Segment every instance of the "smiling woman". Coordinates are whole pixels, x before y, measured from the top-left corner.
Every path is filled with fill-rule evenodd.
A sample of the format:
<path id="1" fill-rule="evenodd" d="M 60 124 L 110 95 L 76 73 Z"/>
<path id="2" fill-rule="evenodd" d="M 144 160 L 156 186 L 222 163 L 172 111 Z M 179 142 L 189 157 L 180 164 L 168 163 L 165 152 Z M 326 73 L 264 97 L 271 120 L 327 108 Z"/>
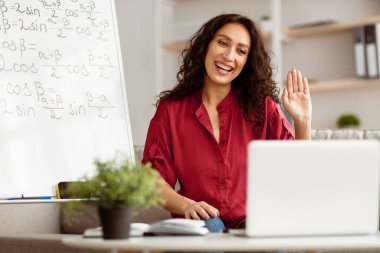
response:
<path id="1" fill-rule="evenodd" d="M 279 91 L 272 77 L 271 60 L 254 22 L 248 18 L 237 14 L 226 14 L 215 17 L 203 25 L 188 43 L 186 49 L 182 52 L 183 62 L 177 75 L 178 84 L 173 90 L 163 91 L 159 97 L 156 114 L 151 121 L 147 136 L 143 159 L 144 163 L 151 162 L 154 168 L 159 171 L 165 182 L 162 190 L 166 203 L 164 207 L 176 217 L 184 217 L 194 219 L 206 219 L 219 216 L 227 228 L 244 227 L 246 214 L 247 146 L 250 141 L 262 139 L 310 139 L 311 111 L 311 102 L 306 78 L 302 78 L 300 71 L 294 70 L 288 73 L 287 84 L 282 97 L 283 103 L 295 122 L 295 133 L 279 107 Z M 173 190 L 177 180 L 181 186 L 178 192 Z"/>

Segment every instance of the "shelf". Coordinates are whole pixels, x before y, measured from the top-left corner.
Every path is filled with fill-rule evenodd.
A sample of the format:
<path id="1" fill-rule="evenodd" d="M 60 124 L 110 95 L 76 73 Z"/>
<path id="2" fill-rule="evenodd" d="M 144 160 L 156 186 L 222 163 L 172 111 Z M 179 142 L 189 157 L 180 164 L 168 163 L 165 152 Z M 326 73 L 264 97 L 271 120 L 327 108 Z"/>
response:
<path id="1" fill-rule="evenodd" d="M 164 43 L 162 46 L 162 48 L 169 51 L 180 52 L 185 49 L 185 48 L 187 41 L 185 40 L 180 40 L 182 41 L 177 41 L 169 43 Z M 271 34 L 268 32 L 264 33 L 263 32 L 263 37 L 266 43 L 271 41 Z"/>
<path id="2" fill-rule="evenodd" d="M 354 79 L 344 79 L 340 80 L 326 81 L 316 82 L 309 84 L 309 88 L 311 93 L 315 92 L 332 91 L 353 90 L 351 89 L 373 88 L 380 88 L 380 79 L 358 79 L 352 78 Z"/>
<path id="3" fill-rule="evenodd" d="M 180 52 L 185 49 L 186 43 L 188 41 L 175 41 L 177 42 L 167 43 L 163 44 L 162 47 L 164 49 L 169 51 Z"/>
<path id="4" fill-rule="evenodd" d="M 316 35 L 321 34 L 331 33 L 345 31 L 349 30 L 355 27 L 373 24 L 380 22 L 380 16 L 373 16 L 341 23 L 337 23 L 312 27 L 295 29 L 283 29 L 283 36 L 289 38 L 294 37 L 303 37 Z M 375 87 L 380 88 L 380 79 L 357 79 L 353 78 L 351 79 L 347 79 L 327 81 L 316 82 L 310 84 L 310 91 L 313 92 L 334 91 L 367 88 L 371 88 Z M 187 41 L 179 41 L 177 42 L 164 44 L 163 47 L 164 49 L 178 52 L 184 50 Z M 267 33 L 263 36 L 267 42 L 271 39 L 271 33 Z"/>
<path id="5" fill-rule="evenodd" d="M 321 25 L 317 26 L 301 28 L 293 28 L 295 29 L 286 28 L 282 30 L 282 34 L 284 38 L 313 36 L 314 35 L 333 33 L 346 31 L 359 26 L 374 24 L 380 22 L 380 16 L 374 16 L 372 17 L 367 17 L 350 21 L 325 25 Z M 179 52 L 185 49 L 186 43 L 185 39 L 182 41 L 177 41 L 163 44 L 161 48 L 171 51 Z M 267 32 L 263 35 L 266 42 L 271 42 L 271 33 Z"/>
<path id="6" fill-rule="evenodd" d="M 292 29 L 288 28 L 284 28 L 282 32 L 284 38 L 291 38 L 311 36 L 323 34 L 333 33 L 346 31 L 359 26 L 367 25 L 376 23 L 380 22 L 380 16 L 374 16 L 370 17 L 367 17 L 360 19 L 339 23 L 315 26 L 311 27 L 303 28 Z M 166 43 L 162 45 L 162 48 L 167 50 L 172 51 L 178 52 L 183 50 L 186 45 L 186 41 L 178 41 L 170 43 Z M 264 39 L 267 43 L 271 41 L 271 33 L 264 33 Z"/>
<path id="7" fill-rule="evenodd" d="M 356 27 L 361 26 L 372 24 L 374 24 L 380 22 L 380 16 L 373 16 L 371 17 L 367 17 L 360 19 L 345 22 L 322 25 L 304 28 L 291 29 L 289 28 L 283 29 L 283 35 L 287 37 L 303 37 L 324 34 L 338 32 L 346 31 Z"/>

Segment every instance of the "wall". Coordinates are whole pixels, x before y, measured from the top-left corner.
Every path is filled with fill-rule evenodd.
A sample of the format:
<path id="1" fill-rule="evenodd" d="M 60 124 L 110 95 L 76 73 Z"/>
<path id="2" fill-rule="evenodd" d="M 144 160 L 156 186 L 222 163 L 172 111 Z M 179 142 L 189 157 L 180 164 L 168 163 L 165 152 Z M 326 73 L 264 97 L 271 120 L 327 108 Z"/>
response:
<path id="1" fill-rule="evenodd" d="M 155 9 L 154 0 L 116 0 L 117 14 L 120 38 L 122 50 L 128 100 L 133 140 L 134 145 L 144 145 L 148 125 L 155 109 L 152 105 L 156 92 L 155 88 L 156 82 L 156 66 L 155 61 L 156 57 L 155 26 Z"/>
<path id="2" fill-rule="evenodd" d="M 361 122 L 361 129 L 380 129 L 380 115 L 379 111 L 380 105 L 380 88 L 365 88 L 367 89 L 348 90 L 343 92 L 339 91 L 320 92 L 312 94 L 313 108 L 313 128 L 319 129 L 330 128 L 336 128 L 336 121 L 339 116 L 344 113 L 353 113 L 360 116 Z"/>

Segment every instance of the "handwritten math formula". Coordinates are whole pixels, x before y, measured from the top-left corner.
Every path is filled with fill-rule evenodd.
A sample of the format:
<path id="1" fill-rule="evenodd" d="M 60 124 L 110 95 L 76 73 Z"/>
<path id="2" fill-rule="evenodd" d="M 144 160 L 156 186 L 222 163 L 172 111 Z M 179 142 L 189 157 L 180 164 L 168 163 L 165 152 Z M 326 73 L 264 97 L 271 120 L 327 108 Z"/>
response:
<path id="1" fill-rule="evenodd" d="M 120 102 L 123 98 L 120 89 L 121 78 L 118 54 L 116 44 L 115 28 L 110 13 L 108 0 L 95 1 L 81 0 L 0 0 L 0 121 L 9 119 L 56 121 L 68 119 L 83 119 L 87 117 L 94 117 L 99 120 L 104 120 L 124 112 Z"/>

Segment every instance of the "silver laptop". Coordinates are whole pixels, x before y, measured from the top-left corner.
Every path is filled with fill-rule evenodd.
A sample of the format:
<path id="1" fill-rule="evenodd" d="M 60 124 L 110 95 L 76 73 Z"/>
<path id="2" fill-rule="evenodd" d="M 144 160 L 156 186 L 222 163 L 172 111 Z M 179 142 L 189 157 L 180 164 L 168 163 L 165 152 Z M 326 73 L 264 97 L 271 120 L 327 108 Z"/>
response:
<path id="1" fill-rule="evenodd" d="M 379 225 L 379 142 L 374 140 L 358 141 L 324 141 L 254 141 L 249 144 L 248 153 L 248 178 L 246 236 L 298 236 L 366 234 L 376 233 Z"/>

